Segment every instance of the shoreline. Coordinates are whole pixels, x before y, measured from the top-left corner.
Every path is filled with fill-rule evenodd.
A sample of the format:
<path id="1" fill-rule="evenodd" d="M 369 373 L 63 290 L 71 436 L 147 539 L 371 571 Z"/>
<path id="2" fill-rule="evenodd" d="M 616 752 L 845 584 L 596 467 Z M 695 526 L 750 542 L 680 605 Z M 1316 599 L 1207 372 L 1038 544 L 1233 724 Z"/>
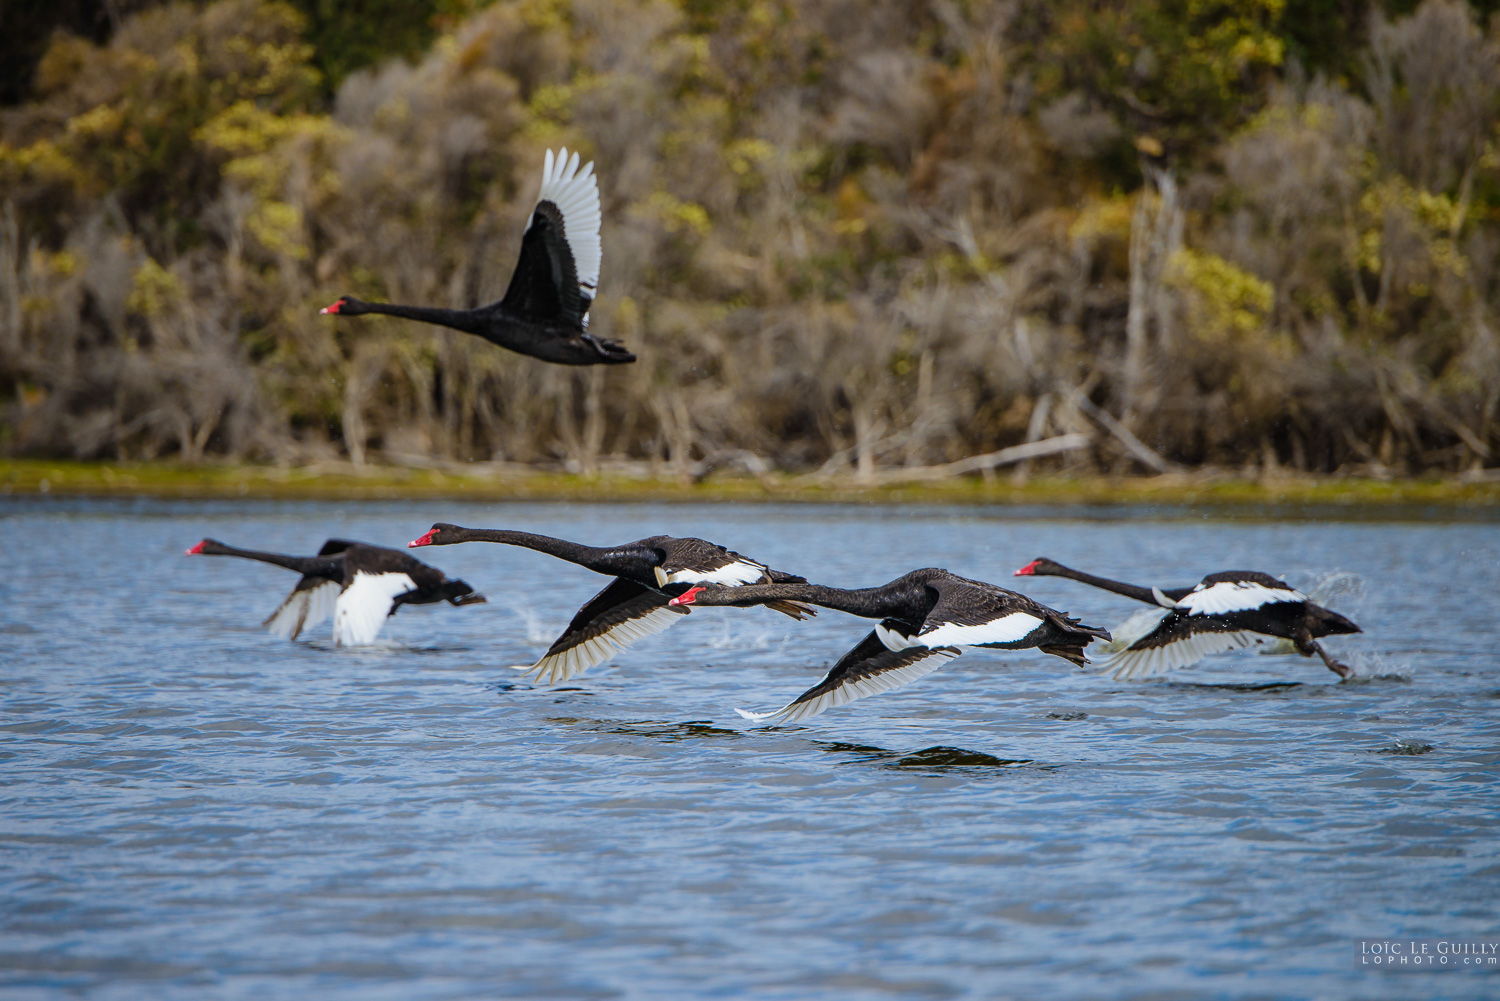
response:
<path id="1" fill-rule="evenodd" d="M 151 497 L 164 499 L 377 500 L 433 499 L 483 501 L 838 503 L 868 504 L 1045 505 L 1102 507 L 1165 505 L 1255 513 L 1255 509 L 1281 509 L 1309 516 L 1422 516 L 1476 515 L 1500 519 L 1500 479 L 1465 481 L 1457 479 L 1380 480 L 1369 478 L 1287 476 L 1256 480 L 1215 472 L 1139 477 L 1033 477 L 1019 484 L 1007 473 L 987 479 L 969 476 L 936 482 L 866 486 L 850 476 L 818 481 L 805 476 L 770 474 L 757 477 L 718 475 L 696 482 L 603 473 L 591 476 L 530 470 L 523 467 L 482 468 L 474 473 L 445 469 L 329 464 L 303 468 L 18 460 L 0 460 L 0 497 Z"/>

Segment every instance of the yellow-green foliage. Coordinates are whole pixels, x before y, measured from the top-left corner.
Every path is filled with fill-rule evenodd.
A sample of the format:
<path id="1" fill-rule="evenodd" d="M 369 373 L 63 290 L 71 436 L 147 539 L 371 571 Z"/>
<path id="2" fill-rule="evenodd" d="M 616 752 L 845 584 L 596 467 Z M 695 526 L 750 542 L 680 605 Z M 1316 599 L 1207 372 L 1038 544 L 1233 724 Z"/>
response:
<path id="1" fill-rule="evenodd" d="M 1072 241 L 1089 242 L 1104 236 L 1127 240 L 1129 236 L 1134 205 L 1134 200 L 1121 194 L 1110 197 L 1090 198 L 1083 204 L 1068 228 L 1068 236 Z"/>
<path id="2" fill-rule="evenodd" d="M 1359 207 L 1365 227 L 1361 234 L 1360 263 L 1367 271 L 1385 275 L 1396 264 L 1381 253 L 1386 232 L 1395 226 L 1414 246 L 1421 259 L 1411 261 L 1401 268 L 1406 291 L 1415 296 L 1429 296 L 1434 281 L 1444 276 L 1463 277 L 1468 265 L 1454 238 L 1473 215 L 1473 208 L 1467 210 L 1446 193 L 1436 193 L 1418 189 L 1400 177 L 1391 177 L 1366 189 L 1360 198 Z"/>
<path id="3" fill-rule="evenodd" d="M 171 7 L 148 10 L 132 19 L 103 50 L 62 35 L 37 68 L 38 103 L 0 135 L 0 174 L 15 195 L 37 197 L 50 190 L 66 198 L 65 209 L 86 212 L 88 201 L 111 192 L 132 208 L 164 205 L 184 223 L 218 192 L 212 173 L 203 169 L 212 147 L 204 142 L 204 129 L 231 108 L 236 108 L 241 141 L 251 136 L 255 124 L 266 130 L 284 130 L 279 117 L 296 113 L 315 99 L 319 77 L 310 65 L 311 48 L 301 40 L 302 18 L 292 7 L 274 0 L 223 0 L 205 8 Z"/>
<path id="4" fill-rule="evenodd" d="M 1042 95 L 1058 95 L 1076 87 L 1098 103 L 1112 106 L 1137 135 L 1135 146 L 1155 157 L 1170 149 L 1198 152 L 1224 126 L 1255 112 L 1267 77 L 1282 66 L 1286 55 L 1281 23 L 1285 10 L 1285 0 L 1172 0 L 1100 4 L 1077 0 L 1043 3 L 1038 1 L 1022 4 L 1022 21 L 1045 25 L 1033 50 Z"/>
<path id="5" fill-rule="evenodd" d="M 1274 302 L 1274 291 L 1271 285 L 1214 254 L 1187 248 L 1176 252 L 1168 264 L 1168 282 L 1190 294 L 1197 322 L 1192 325 L 1192 333 L 1206 339 L 1249 334 L 1263 327 Z"/>
<path id="6" fill-rule="evenodd" d="M 237 102 L 201 127 L 194 137 L 205 149 L 225 154 L 220 170 L 226 184 L 253 194 L 255 201 L 245 220 L 246 231 L 271 255 L 303 259 L 308 256 L 302 208 L 282 200 L 289 173 L 297 167 L 309 170 L 304 197 L 313 202 L 329 198 L 338 190 L 338 179 L 329 159 L 348 135 L 348 131 L 326 116 L 307 114 L 275 115 L 248 101 Z"/>
<path id="7" fill-rule="evenodd" d="M 134 273 L 132 284 L 132 289 L 126 303 L 127 308 L 132 312 L 148 318 L 159 316 L 174 306 L 184 294 L 182 283 L 172 272 L 168 271 L 152 258 L 147 257 Z"/>
<path id="8" fill-rule="evenodd" d="M 676 233 L 689 233 L 701 236 L 710 230 L 709 216 L 703 206 L 678 199 L 664 191 L 657 191 L 652 193 L 649 204 L 662 219 L 669 232 Z"/>

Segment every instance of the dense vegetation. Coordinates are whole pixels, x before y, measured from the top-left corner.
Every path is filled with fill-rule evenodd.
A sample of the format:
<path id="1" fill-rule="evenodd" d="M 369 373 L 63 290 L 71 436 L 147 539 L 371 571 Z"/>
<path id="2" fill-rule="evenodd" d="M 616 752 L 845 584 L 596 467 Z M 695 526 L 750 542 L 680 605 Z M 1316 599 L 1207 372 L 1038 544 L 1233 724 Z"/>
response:
<path id="1" fill-rule="evenodd" d="M 22 32 L 38 56 L 8 79 L 12 102 L 0 110 L 0 452 L 82 458 L 500 460 L 591 470 L 615 461 L 857 469 L 942 463 L 1065 431 L 1088 431 L 1095 446 L 1052 462 L 1119 471 L 1171 464 L 1368 472 L 1462 471 L 1500 464 L 1500 42 L 1483 7 L 1450 0 L 1369 7 L 1330 0 L 932 0 L 513 0 L 427 3 L 228 0 L 192 5 L 110 3 L 110 24 L 71 0 L 45 46 Z M 466 336 L 376 316 L 339 324 L 316 311 L 339 294 L 466 306 L 498 298 L 512 265 L 544 150 L 564 143 L 598 160 L 605 206 L 604 270 L 595 328 L 639 352 L 636 366 L 581 371 L 543 365 Z"/>

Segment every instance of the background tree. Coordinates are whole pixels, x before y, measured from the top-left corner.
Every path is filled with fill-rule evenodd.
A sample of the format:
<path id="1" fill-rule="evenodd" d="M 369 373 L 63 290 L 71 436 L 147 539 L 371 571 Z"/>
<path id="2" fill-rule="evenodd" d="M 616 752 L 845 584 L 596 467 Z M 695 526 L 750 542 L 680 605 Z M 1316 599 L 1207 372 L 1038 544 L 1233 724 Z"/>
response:
<path id="1" fill-rule="evenodd" d="M 1178 465 L 1409 472 L 1494 466 L 1500 442 L 1500 350 L 1494 334 L 1500 237 L 1500 47 L 1477 6 L 1449 0 L 1369 8 L 1310 0 L 917 4 L 834 0 L 514 0 L 397 5 L 227 0 L 183 6 L 113 4 L 103 26 L 79 0 L 0 115 L 0 448 L 15 454 L 423 463 L 498 459 L 591 471 L 624 462 L 692 476 L 721 465 L 857 472 L 947 462 L 1060 432 L 1089 431 L 1096 445 L 1050 464 L 1128 472 Z M 316 314 L 337 293 L 474 306 L 503 293 L 546 149 L 566 143 L 598 161 L 605 212 L 603 281 L 594 324 L 638 348 L 642 361 L 603 374 L 540 366 L 470 339 L 382 318 L 338 327 Z M 36 29 L 6 37 L 15 52 L 35 43 Z"/>

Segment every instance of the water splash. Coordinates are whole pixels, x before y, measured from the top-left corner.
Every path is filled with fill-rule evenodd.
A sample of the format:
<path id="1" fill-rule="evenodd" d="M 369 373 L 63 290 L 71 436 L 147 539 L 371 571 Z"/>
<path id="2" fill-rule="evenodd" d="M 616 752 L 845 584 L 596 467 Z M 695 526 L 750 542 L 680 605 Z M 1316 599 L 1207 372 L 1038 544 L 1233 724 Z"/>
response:
<path id="1" fill-rule="evenodd" d="M 742 623 L 733 623 L 727 619 L 722 619 L 717 622 L 714 630 L 704 641 L 708 647 L 717 651 L 727 650 L 744 651 L 767 651 L 777 644 L 784 641 L 785 637 L 774 636 L 769 629 L 762 627 L 748 627 Z"/>
<path id="2" fill-rule="evenodd" d="M 1312 584 L 1305 592 L 1315 603 L 1329 607 L 1339 606 L 1350 612 L 1358 612 L 1365 593 L 1365 581 L 1363 577 L 1351 571 L 1335 570 L 1316 575 Z"/>
<path id="3" fill-rule="evenodd" d="M 1314 603 L 1330 608 L 1336 608 L 1357 621 L 1366 591 L 1366 582 L 1362 576 L 1351 571 L 1335 570 L 1321 573 L 1292 575 L 1312 580 L 1299 586 Z M 1338 659 L 1352 669 L 1353 675 L 1349 681 L 1380 681 L 1409 682 L 1411 675 L 1390 664 L 1381 654 L 1368 651 L 1338 651 Z M 1296 647 L 1290 640 L 1278 639 L 1266 643 L 1258 652 L 1263 655 L 1293 655 L 1297 653 Z"/>
<path id="4" fill-rule="evenodd" d="M 516 605 L 511 608 L 512 613 L 521 619 L 525 632 L 526 642 L 547 647 L 557 636 L 562 631 L 562 627 L 551 624 L 528 605 Z"/>
<path id="5" fill-rule="evenodd" d="M 1339 606 L 1353 618 L 1365 593 L 1365 582 L 1363 577 L 1350 571 L 1335 570 L 1313 575 L 1311 584 L 1305 584 L 1300 587 L 1313 603 L 1332 608 Z M 1298 652 L 1292 641 L 1287 639 L 1276 639 L 1268 642 L 1258 650 L 1260 654 L 1279 656 L 1294 655 Z"/>

